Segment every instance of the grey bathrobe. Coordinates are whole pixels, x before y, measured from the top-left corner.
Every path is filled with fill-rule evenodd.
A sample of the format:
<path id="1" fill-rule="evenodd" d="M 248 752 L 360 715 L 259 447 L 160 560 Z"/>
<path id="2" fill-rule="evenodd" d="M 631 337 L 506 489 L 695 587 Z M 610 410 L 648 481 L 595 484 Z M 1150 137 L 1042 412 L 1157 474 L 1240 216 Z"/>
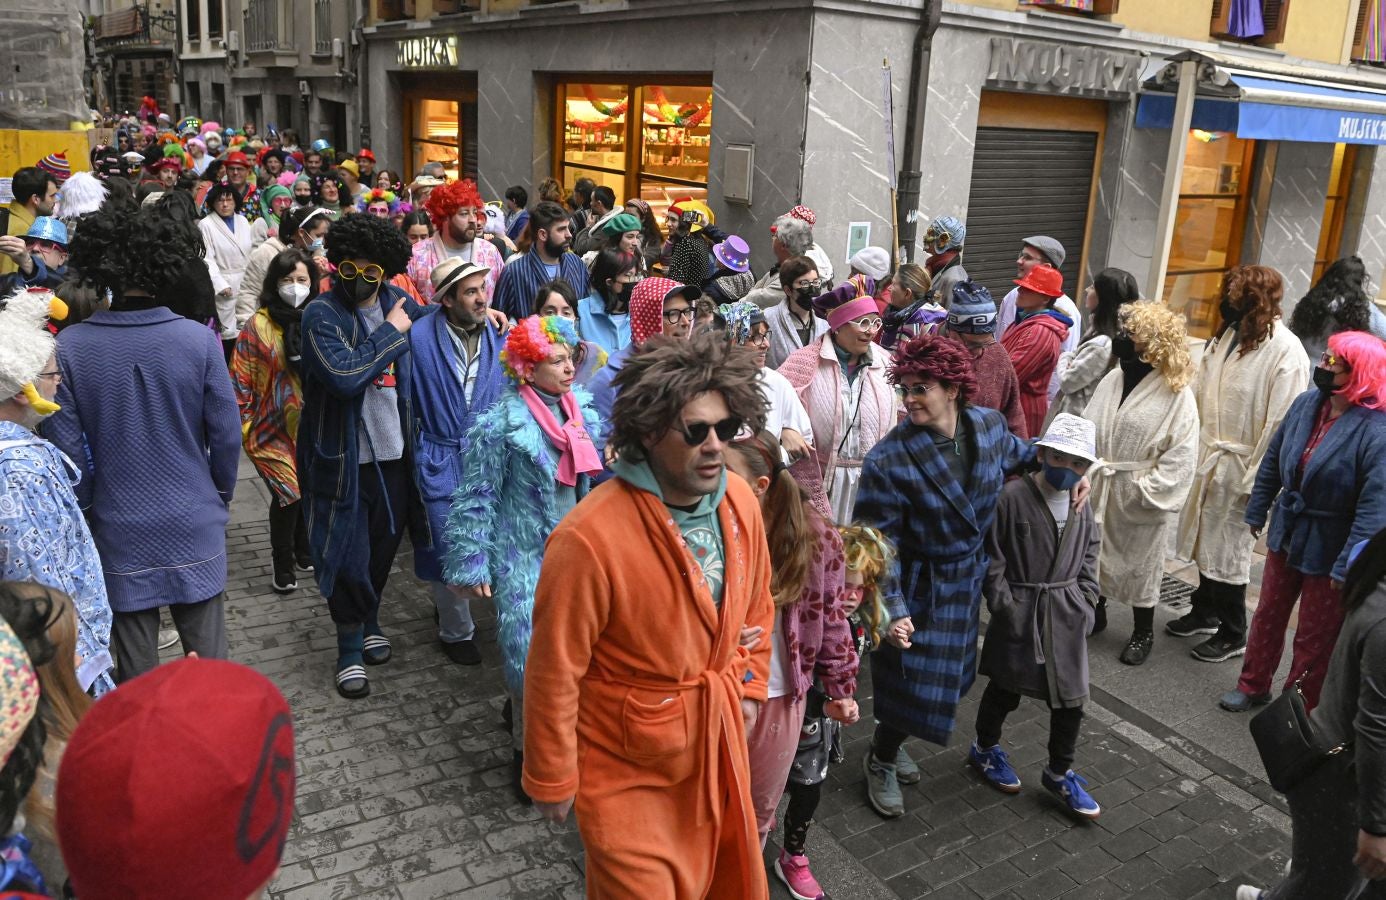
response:
<path id="1" fill-rule="evenodd" d="M 1101 538 L 1090 504 L 1080 512 L 1071 510 L 1062 538 L 1037 484 L 1027 475 L 1007 483 L 999 500 L 995 522 L 987 537 L 986 545 L 990 563 L 982 589 L 991 617 L 980 659 L 980 671 L 1008 690 L 1047 701 L 1052 708 L 1081 707 L 1089 693 L 1086 637 L 1091 629 L 1098 593 L 1096 570 Z"/>

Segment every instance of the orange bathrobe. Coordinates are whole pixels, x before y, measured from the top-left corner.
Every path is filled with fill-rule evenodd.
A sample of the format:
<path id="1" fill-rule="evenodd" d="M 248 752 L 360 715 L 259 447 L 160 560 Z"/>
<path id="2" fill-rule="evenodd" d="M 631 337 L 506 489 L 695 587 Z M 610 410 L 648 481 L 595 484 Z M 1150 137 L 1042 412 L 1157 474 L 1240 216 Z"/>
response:
<path id="1" fill-rule="evenodd" d="M 523 787 L 534 800 L 553 803 L 576 795 L 575 812 L 585 849 L 588 898 L 755 899 L 769 896 L 752 804 L 745 729 L 739 701 L 766 699 L 773 612 L 768 551 L 758 502 L 743 480 L 729 475 L 726 495 L 717 509 L 724 542 L 724 590 L 720 610 L 662 500 L 617 478 L 598 487 L 562 520 L 549 539 L 536 595 L 525 685 L 525 742 Z M 750 653 L 738 645 L 741 626 L 762 626 L 767 637 Z"/>

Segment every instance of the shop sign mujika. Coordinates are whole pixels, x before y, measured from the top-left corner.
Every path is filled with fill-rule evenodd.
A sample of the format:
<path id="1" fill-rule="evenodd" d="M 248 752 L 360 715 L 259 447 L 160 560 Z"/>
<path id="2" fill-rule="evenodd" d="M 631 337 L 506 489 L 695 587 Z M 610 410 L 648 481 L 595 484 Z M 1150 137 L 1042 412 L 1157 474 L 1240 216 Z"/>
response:
<path id="1" fill-rule="evenodd" d="M 1121 53 L 1088 46 L 994 37 L 991 41 L 991 52 L 987 78 L 990 83 L 1017 84 L 1038 89 L 1066 94 L 1095 95 L 1134 94 L 1138 89 L 1145 54 Z"/>
<path id="2" fill-rule="evenodd" d="M 405 68 L 455 68 L 457 64 L 457 35 L 423 36 L 400 39 L 396 43 L 396 64 Z"/>

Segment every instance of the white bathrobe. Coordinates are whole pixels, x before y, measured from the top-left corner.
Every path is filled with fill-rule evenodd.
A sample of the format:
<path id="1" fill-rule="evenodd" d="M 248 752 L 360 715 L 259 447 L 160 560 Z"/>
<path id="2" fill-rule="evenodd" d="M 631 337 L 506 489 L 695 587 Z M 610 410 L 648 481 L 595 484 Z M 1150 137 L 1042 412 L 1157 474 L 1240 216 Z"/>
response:
<path id="1" fill-rule="evenodd" d="M 1099 569 L 1099 583 L 1102 596 L 1138 607 L 1152 607 L 1157 605 L 1169 536 L 1188 491 L 1197 459 L 1199 420 L 1192 389 L 1187 386 L 1175 394 L 1158 371 L 1148 374 L 1122 403 L 1123 371 L 1118 367 L 1102 379 L 1083 415 L 1096 424 L 1096 448 L 1101 462 L 1092 468 L 1094 513 L 1103 530 Z"/>
<path id="2" fill-rule="evenodd" d="M 1194 388 L 1201 424 L 1199 466 L 1179 523 L 1178 556 L 1195 561 L 1202 576 L 1227 584 L 1248 584 L 1254 542 L 1243 516 L 1264 452 L 1294 399 L 1308 387 L 1310 362 L 1300 341 L 1281 320 L 1274 321 L 1271 336 L 1247 354 L 1240 356 L 1233 332 L 1227 331 L 1206 347 Z"/>
<path id="3" fill-rule="evenodd" d="M 234 232 L 213 212 L 198 221 L 208 258 L 215 261 L 215 267 L 209 266 L 217 298 L 216 303 L 223 338 L 234 339 L 244 323 L 237 321 L 236 298 L 251 251 L 251 228 L 245 217 L 239 214 L 234 217 Z M 229 296 L 222 296 L 227 287 L 231 290 Z"/>

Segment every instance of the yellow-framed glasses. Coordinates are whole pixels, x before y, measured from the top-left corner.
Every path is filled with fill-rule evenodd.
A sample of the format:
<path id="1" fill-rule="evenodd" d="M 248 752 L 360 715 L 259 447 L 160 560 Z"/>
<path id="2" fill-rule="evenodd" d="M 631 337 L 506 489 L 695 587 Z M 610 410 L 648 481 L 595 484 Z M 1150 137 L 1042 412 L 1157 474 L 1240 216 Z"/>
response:
<path id="1" fill-rule="evenodd" d="M 341 278 L 348 280 L 354 280 L 359 276 L 369 283 L 378 283 L 383 279 L 384 273 L 382 266 L 371 264 L 361 268 L 351 261 L 347 260 L 342 262 L 338 269 L 338 273 Z"/>

